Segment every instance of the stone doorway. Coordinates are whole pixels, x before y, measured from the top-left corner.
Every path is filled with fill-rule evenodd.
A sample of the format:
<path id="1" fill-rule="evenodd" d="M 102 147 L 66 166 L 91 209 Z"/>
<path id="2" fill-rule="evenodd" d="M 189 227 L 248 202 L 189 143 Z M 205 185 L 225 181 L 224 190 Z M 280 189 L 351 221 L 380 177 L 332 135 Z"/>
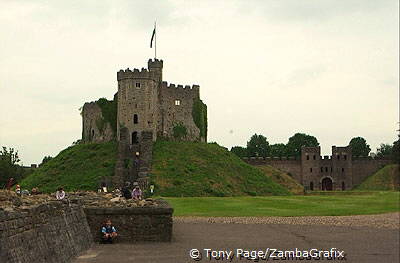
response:
<path id="1" fill-rule="evenodd" d="M 323 191 L 332 191 L 333 189 L 333 183 L 331 178 L 327 177 L 326 177 L 322 179 L 321 186 Z"/>
<path id="2" fill-rule="evenodd" d="M 134 131 L 136 132 L 132 132 L 131 144 L 137 144 L 138 142 L 138 132 Z"/>

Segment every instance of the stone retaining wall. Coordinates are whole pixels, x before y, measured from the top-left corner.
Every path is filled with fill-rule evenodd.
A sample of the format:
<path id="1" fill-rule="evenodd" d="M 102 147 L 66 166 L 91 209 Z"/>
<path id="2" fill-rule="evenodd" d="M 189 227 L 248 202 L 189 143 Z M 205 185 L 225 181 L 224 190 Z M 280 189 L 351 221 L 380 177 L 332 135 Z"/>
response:
<path id="1" fill-rule="evenodd" d="M 44 262 L 48 263 L 57 262 L 69 262 L 81 252 L 89 248 L 93 242 L 83 209 L 80 204 L 69 204 L 57 201 L 47 203 L 15 211 L 7 211 L 0 209 L 0 262 L 14 263 L 25 262 Z"/>
<path id="2" fill-rule="evenodd" d="M 145 241 L 158 241 L 167 242 L 171 241 L 172 233 L 172 217 L 173 209 L 164 201 L 157 200 L 158 207 L 146 207 L 108 208 L 89 207 L 84 209 L 86 214 L 87 220 L 89 224 L 94 241 L 99 243 L 101 235 L 101 228 L 106 219 L 110 219 L 117 230 L 119 236 L 116 242 L 131 243 Z"/>

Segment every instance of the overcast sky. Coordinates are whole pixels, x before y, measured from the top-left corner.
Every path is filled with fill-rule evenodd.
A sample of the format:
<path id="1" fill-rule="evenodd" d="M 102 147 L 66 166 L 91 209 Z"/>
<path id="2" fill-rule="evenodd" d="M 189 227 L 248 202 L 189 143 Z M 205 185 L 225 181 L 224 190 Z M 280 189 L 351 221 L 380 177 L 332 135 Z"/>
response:
<path id="1" fill-rule="evenodd" d="M 164 60 L 164 80 L 177 84 L 199 84 L 202 99 L 208 106 L 208 141 L 215 141 L 224 146 L 245 145 L 250 136 L 255 133 L 266 135 L 270 143 L 285 143 L 295 132 L 302 132 L 316 136 L 321 145 L 323 154 L 330 154 L 332 145 L 346 146 L 352 137 L 359 136 L 365 137 L 374 152 L 380 143 L 391 143 L 395 140 L 399 116 L 399 4 L 397 0 L 370 1 L 366 0 L 300 0 L 184 1 L 16 1 L 0 0 L 0 146 L 16 147 L 24 164 L 39 163 L 45 155 L 54 156 L 81 137 L 82 120 L 78 110 L 85 102 L 104 97 L 111 99 L 117 88 L 116 74 L 119 69 L 147 67 L 147 60 L 154 55 L 154 50 L 148 48 L 155 18 L 157 22 L 157 55 Z"/>

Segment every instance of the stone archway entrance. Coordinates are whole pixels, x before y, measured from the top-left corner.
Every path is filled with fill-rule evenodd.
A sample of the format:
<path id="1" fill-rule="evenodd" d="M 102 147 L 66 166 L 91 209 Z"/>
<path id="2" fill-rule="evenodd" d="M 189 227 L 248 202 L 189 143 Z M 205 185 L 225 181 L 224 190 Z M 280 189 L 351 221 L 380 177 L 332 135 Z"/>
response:
<path id="1" fill-rule="evenodd" d="M 321 186 L 323 191 L 332 191 L 333 189 L 333 183 L 331 178 L 327 177 L 323 178 L 321 182 Z"/>
<path id="2" fill-rule="evenodd" d="M 136 132 L 132 132 L 131 138 L 132 136 L 131 140 L 131 144 L 137 144 L 138 142 L 138 132 L 134 131 Z"/>

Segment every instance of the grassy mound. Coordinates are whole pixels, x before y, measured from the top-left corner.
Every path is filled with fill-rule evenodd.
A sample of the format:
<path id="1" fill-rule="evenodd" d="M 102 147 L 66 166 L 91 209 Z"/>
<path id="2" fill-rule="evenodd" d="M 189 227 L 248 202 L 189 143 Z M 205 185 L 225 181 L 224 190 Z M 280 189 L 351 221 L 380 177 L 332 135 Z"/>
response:
<path id="1" fill-rule="evenodd" d="M 355 188 L 355 190 L 367 190 L 372 191 L 379 190 L 377 191 L 394 190 L 399 190 L 400 176 L 400 168 L 398 164 L 390 164 L 392 165 L 387 165 L 378 171 L 374 174 L 366 178 L 360 185 Z"/>
<path id="2" fill-rule="evenodd" d="M 270 176 L 266 176 L 262 171 L 245 163 L 236 156 L 217 144 L 213 144 L 186 142 L 157 141 L 154 146 L 153 155 L 153 164 L 151 176 L 151 180 L 155 185 L 155 194 L 163 196 L 228 196 L 253 195 L 285 195 L 290 193 L 287 189 L 272 180 Z"/>
<path id="3" fill-rule="evenodd" d="M 69 191 L 76 190 L 97 190 L 99 179 L 104 176 L 112 176 L 114 173 L 114 169 L 116 161 L 117 145 L 114 141 L 107 143 L 101 143 L 80 144 L 72 146 L 62 151 L 55 157 L 43 165 L 23 180 L 20 184 L 23 189 L 30 189 L 37 186 L 42 192 L 51 192 L 56 190 L 59 186 L 63 186 L 65 190 Z"/>
<path id="4" fill-rule="evenodd" d="M 268 165 L 263 165 L 259 166 L 255 166 L 264 172 L 266 176 L 270 177 L 273 181 L 279 184 L 288 189 L 291 193 L 296 194 L 303 194 L 304 192 L 304 187 L 300 184 L 297 181 L 287 174 Z"/>

